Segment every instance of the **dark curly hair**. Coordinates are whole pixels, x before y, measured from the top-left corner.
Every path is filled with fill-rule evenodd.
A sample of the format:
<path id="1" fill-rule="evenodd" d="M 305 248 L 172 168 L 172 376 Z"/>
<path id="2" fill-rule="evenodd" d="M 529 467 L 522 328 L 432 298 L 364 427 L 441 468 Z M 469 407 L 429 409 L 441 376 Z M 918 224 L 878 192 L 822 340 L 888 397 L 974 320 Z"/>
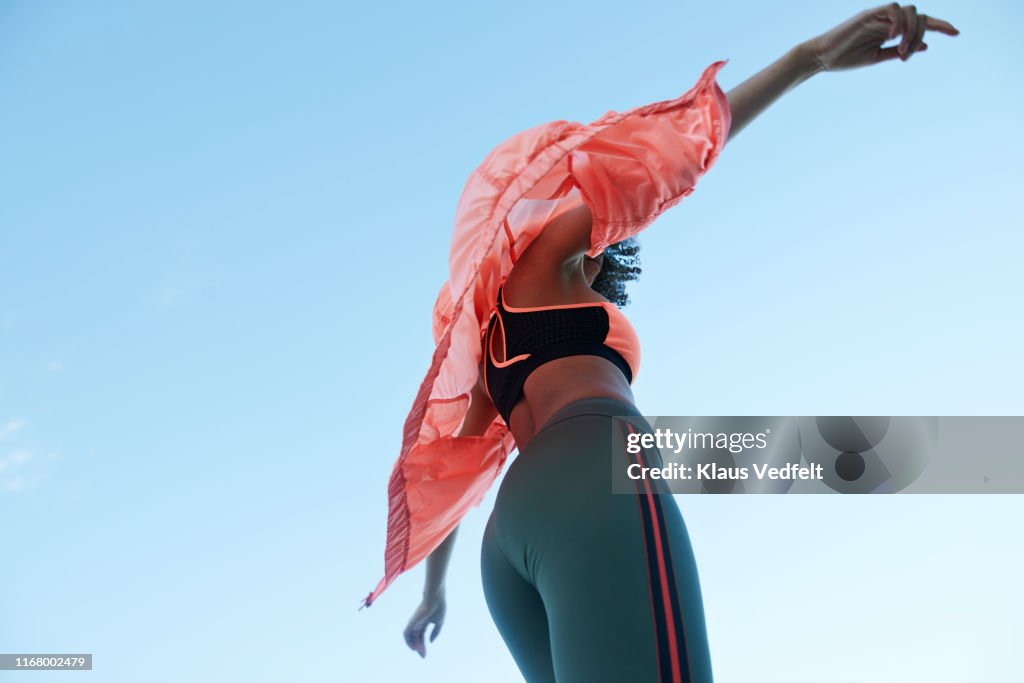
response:
<path id="1" fill-rule="evenodd" d="M 626 283 L 638 279 L 641 271 L 639 255 L 639 244 L 634 236 L 606 247 L 601 270 L 590 287 L 621 308 L 629 303 L 629 299 L 626 293 Z"/>

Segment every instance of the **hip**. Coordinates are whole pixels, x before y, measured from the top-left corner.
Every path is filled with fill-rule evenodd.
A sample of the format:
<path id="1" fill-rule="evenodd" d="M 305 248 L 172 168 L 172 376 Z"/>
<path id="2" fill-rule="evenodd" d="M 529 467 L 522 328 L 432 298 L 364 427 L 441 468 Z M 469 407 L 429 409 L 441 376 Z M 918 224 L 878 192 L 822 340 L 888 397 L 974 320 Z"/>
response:
<path id="1" fill-rule="evenodd" d="M 603 397 L 591 397 L 574 401 L 554 412 L 511 462 L 499 488 L 495 505 L 496 509 L 512 506 L 539 506 L 555 513 L 586 498 L 596 501 L 613 495 L 613 468 L 625 465 L 625 436 L 627 429 L 653 433 L 653 429 L 632 402 Z M 651 452 L 647 457 L 660 460 L 657 452 Z"/>

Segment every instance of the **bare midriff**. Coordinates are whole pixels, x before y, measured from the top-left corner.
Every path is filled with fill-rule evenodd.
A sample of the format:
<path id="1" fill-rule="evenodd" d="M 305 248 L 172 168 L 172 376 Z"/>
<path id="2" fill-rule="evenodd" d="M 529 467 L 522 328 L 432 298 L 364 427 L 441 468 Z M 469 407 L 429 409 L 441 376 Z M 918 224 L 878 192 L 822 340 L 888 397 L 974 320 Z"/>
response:
<path id="1" fill-rule="evenodd" d="M 556 359 L 540 366 L 530 373 L 523 386 L 523 395 L 510 414 L 510 429 L 520 451 L 557 411 L 571 403 L 585 398 L 610 398 L 633 404 L 634 400 L 630 386 L 622 372 L 614 363 L 600 356 L 576 355 Z"/>

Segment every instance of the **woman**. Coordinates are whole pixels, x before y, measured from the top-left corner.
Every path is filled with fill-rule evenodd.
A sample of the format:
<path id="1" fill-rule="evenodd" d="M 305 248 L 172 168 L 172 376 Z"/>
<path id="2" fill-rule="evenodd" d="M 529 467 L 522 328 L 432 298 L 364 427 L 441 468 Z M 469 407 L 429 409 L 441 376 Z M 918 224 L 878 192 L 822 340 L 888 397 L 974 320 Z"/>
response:
<path id="1" fill-rule="evenodd" d="M 586 126 L 560 120 L 519 134 L 495 148 L 471 177 L 459 205 L 451 256 L 451 277 L 435 304 L 435 355 L 406 425 L 402 452 L 391 477 L 386 576 L 365 601 L 369 605 L 397 575 L 427 557 L 425 595 L 405 631 L 407 645 L 425 657 L 424 630 L 432 623 L 431 642 L 438 636 L 445 615 L 444 576 L 460 518 L 484 496 L 514 446 L 520 451 L 500 487 L 484 536 L 481 563 L 486 600 L 497 627 L 527 681 L 711 681 L 712 675 L 698 580 L 686 530 L 674 498 L 647 481 L 632 495 L 611 494 L 614 416 L 632 416 L 626 428 L 648 429 L 634 404 L 630 386 L 639 366 L 639 342 L 615 304 L 625 304 L 623 282 L 636 276 L 635 246 L 629 239 L 689 193 L 727 141 L 785 92 L 817 72 L 858 67 L 898 58 L 904 61 L 924 49 L 927 30 L 957 36 L 954 26 L 895 3 L 866 11 L 828 32 L 794 47 L 781 58 L 725 95 L 713 80 L 724 61 L 709 66 L 695 87 L 679 98 L 605 116 Z M 658 465 L 657 452 L 638 455 L 640 464 Z M 884 49 L 882 44 L 899 36 L 899 44 Z"/>

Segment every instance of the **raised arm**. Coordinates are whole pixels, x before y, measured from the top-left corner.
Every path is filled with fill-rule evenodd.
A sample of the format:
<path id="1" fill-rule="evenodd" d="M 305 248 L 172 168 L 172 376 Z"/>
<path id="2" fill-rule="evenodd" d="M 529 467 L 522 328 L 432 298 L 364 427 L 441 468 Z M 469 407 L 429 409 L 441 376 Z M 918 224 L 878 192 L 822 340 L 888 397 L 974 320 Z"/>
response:
<path id="1" fill-rule="evenodd" d="M 429 642 L 433 642 L 439 634 L 444 621 L 446 611 L 445 578 L 457 533 L 457 526 L 447 537 L 425 560 L 426 573 L 422 600 L 405 628 L 404 637 L 407 645 L 422 657 L 426 656 L 425 632 L 428 625 L 433 624 Z M 458 436 L 476 436 L 483 435 L 496 417 L 497 413 L 483 386 L 483 372 L 481 369 L 480 379 L 472 391 L 470 407 Z"/>
<path id="2" fill-rule="evenodd" d="M 825 33 L 795 46 L 780 58 L 727 93 L 732 117 L 729 140 L 782 95 L 814 74 L 824 71 L 835 71 L 866 66 L 898 58 L 905 62 L 912 54 L 928 49 L 924 39 L 926 31 L 933 30 L 953 37 L 960 32 L 948 22 L 918 13 L 914 5 L 901 6 L 897 3 L 890 3 L 863 12 Z M 899 44 L 882 49 L 882 43 L 902 35 Z"/>

